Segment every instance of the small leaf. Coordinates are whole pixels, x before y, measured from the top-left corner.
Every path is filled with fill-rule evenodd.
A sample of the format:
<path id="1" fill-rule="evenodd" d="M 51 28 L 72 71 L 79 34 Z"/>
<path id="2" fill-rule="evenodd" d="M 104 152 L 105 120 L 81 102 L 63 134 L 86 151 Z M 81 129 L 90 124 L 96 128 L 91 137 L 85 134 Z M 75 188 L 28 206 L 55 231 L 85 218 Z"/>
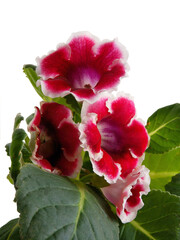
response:
<path id="1" fill-rule="evenodd" d="M 24 118 L 24 117 L 20 115 L 22 114 L 18 113 L 15 118 L 14 125 L 14 129 L 13 127 L 14 130 L 18 128 L 19 128 L 19 126 L 22 120 L 23 122 Z"/>
<path id="2" fill-rule="evenodd" d="M 82 182 L 90 185 L 97 188 L 101 188 L 105 187 L 109 185 L 105 179 L 103 178 L 105 177 L 101 177 L 93 173 L 89 174 L 88 174 L 82 177 L 81 180 Z"/>
<path id="3" fill-rule="evenodd" d="M 89 155 L 90 154 L 86 151 L 87 152 L 83 152 L 83 157 L 82 155 L 83 163 L 83 168 L 88 170 L 88 171 L 93 173 L 93 170 Z"/>
<path id="4" fill-rule="evenodd" d="M 119 230 L 117 218 L 112 213 L 109 207 L 104 199 L 100 197 L 97 193 L 82 183 L 77 181 L 72 182 L 69 179 L 46 172 L 31 164 L 26 164 L 21 170 L 21 172 L 18 177 L 17 184 L 17 193 L 16 195 L 18 211 L 20 212 L 20 230 L 23 239 L 44 240 L 56 239 L 71 240 L 83 240 L 87 239 L 106 240 L 118 240 Z"/>
<path id="5" fill-rule="evenodd" d="M 29 124 L 34 117 L 34 113 L 31 114 L 31 115 L 26 118 L 26 123 Z"/>
<path id="6" fill-rule="evenodd" d="M 149 170 L 150 168 L 151 186 L 150 184 L 151 189 L 158 189 L 165 190 L 164 186 L 172 179 L 170 178 L 180 172 L 180 147 L 167 152 L 162 154 L 158 154 L 146 153 L 145 155 L 145 159 L 143 163 Z"/>
<path id="7" fill-rule="evenodd" d="M 19 232 L 19 227 L 18 220 L 20 219 L 14 219 L 10 221 L 6 224 L 0 228 L 0 240 L 21 240 Z"/>
<path id="8" fill-rule="evenodd" d="M 174 194 L 180 196 L 180 173 L 178 174 L 173 177 L 172 178 L 171 182 L 166 185 L 165 187 L 166 191 L 168 191 L 172 194 Z"/>
<path id="9" fill-rule="evenodd" d="M 152 153 L 163 153 L 171 150 L 175 148 L 180 146 L 180 104 L 175 104 L 173 105 L 167 106 L 158 110 L 148 119 L 147 124 L 147 130 L 149 135 L 151 139 L 149 149 L 148 147 L 147 152 Z"/>
<path id="10" fill-rule="evenodd" d="M 42 99 L 46 101 L 47 99 L 43 94 L 40 87 L 37 87 L 36 83 L 39 78 L 40 80 L 40 78 L 36 73 L 36 66 L 29 64 L 28 65 L 24 65 L 23 70 L 27 77 L 30 81 L 32 85 L 38 94 Z"/>
<path id="11" fill-rule="evenodd" d="M 32 154 L 29 148 L 26 144 L 24 144 L 22 150 L 21 149 L 22 154 L 22 158 L 24 163 L 30 163 L 31 162 L 30 158 Z"/>
<path id="12" fill-rule="evenodd" d="M 10 157 L 10 151 L 11 143 L 9 143 L 5 145 L 5 149 L 8 157 L 9 155 Z"/>
<path id="13" fill-rule="evenodd" d="M 124 225 L 122 224 L 120 228 L 120 235 L 119 239 L 122 240 L 180 240 L 180 198 L 174 195 L 169 194 L 168 192 L 164 192 L 152 190 L 148 195 L 143 197 L 144 207 L 139 211 L 137 216 L 135 220 L 130 223 Z"/>
<path id="14" fill-rule="evenodd" d="M 64 97 L 66 100 L 67 104 L 69 104 L 70 105 L 73 112 L 73 119 L 77 124 L 77 122 L 81 122 L 81 112 L 82 104 L 77 102 L 73 95 L 70 94 Z"/>
<path id="15" fill-rule="evenodd" d="M 23 147 L 24 144 L 23 141 L 25 139 L 26 135 L 25 131 L 22 129 L 15 129 L 12 136 L 12 141 L 10 151 L 11 164 L 10 173 L 12 178 L 15 183 L 16 181 L 17 175 L 19 174 L 21 165 L 21 159 L 22 155 L 21 151 Z"/>

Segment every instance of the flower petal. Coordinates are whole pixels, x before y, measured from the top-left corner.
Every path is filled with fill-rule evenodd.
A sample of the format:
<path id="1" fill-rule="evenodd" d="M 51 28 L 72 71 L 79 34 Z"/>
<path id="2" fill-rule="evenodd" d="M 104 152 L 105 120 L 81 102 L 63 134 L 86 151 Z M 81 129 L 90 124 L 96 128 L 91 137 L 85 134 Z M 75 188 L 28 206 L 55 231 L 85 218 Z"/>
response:
<path id="1" fill-rule="evenodd" d="M 61 174 L 61 175 L 66 176 L 68 176 L 72 178 L 75 178 L 79 172 L 82 166 L 82 162 L 81 158 L 77 158 L 73 160 L 75 161 L 68 161 L 66 157 L 65 156 L 61 156 L 61 157 L 57 163 L 55 168 L 55 172 L 60 170 Z"/>
<path id="2" fill-rule="evenodd" d="M 52 98 L 59 97 L 63 97 L 70 93 L 71 88 L 70 86 L 64 78 L 60 77 L 57 77 L 53 79 L 42 80 L 38 80 L 37 84 L 41 83 L 41 89 L 44 95 Z"/>
<path id="3" fill-rule="evenodd" d="M 119 93 L 119 95 L 117 95 L 117 97 L 112 98 L 112 97 L 107 101 L 107 105 L 111 114 L 111 122 L 116 122 L 116 125 L 125 125 L 129 124 L 131 120 L 135 115 L 136 112 L 134 102 L 128 97 L 130 96 L 122 96 L 125 94 Z"/>
<path id="4" fill-rule="evenodd" d="M 73 65 L 85 65 L 88 63 L 89 65 L 92 61 L 94 54 L 92 48 L 94 46 L 95 42 L 93 38 L 86 35 L 86 34 L 81 35 L 77 34 L 79 35 L 73 35 L 73 37 L 71 41 L 70 40 L 69 45 L 71 49 L 71 63 L 73 63 Z"/>
<path id="5" fill-rule="evenodd" d="M 31 121 L 28 126 L 28 131 L 36 131 L 37 126 L 40 124 L 41 118 L 41 114 L 39 108 L 35 107 L 35 113 L 34 117 Z"/>
<path id="6" fill-rule="evenodd" d="M 107 96 L 102 96 L 104 97 L 100 97 L 97 101 L 92 104 L 87 103 L 89 102 L 84 101 L 82 106 L 81 115 L 82 118 L 90 113 L 94 113 L 97 114 L 97 120 L 98 122 L 103 118 L 109 115 L 110 114 L 106 105 L 106 101 L 108 100 Z"/>
<path id="7" fill-rule="evenodd" d="M 94 51 L 96 54 L 96 64 L 101 71 L 109 70 L 109 68 L 113 63 L 114 61 L 118 59 L 122 59 L 126 60 L 128 55 L 126 49 L 116 41 L 109 41 L 111 42 L 106 42 L 94 45 Z"/>
<path id="8" fill-rule="evenodd" d="M 112 67 L 110 71 L 108 71 L 104 72 L 99 81 L 95 87 L 94 89 L 97 91 L 108 90 L 111 88 L 115 88 L 119 83 L 120 81 L 120 77 L 124 76 L 125 74 L 125 68 L 123 64 L 119 63 L 118 63 Z"/>
<path id="9" fill-rule="evenodd" d="M 148 145 L 149 137 L 148 139 L 148 134 L 144 126 L 141 122 L 134 119 L 130 125 L 128 129 L 127 136 L 129 144 L 127 142 L 127 144 L 132 152 L 132 153 L 138 157 L 139 157 L 143 154 L 146 149 Z"/>
<path id="10" fill-rule="evenodd" d="M 143 203 L 141 197 L 144 193 L 146 196 L 149 191 L 150 191 L 149 186 L 150 182 L 149 171 L 145 166 L 140 166 L 140 167 L 136 169 L 130 174 L 129 174 L 125 180 L 119 180 L 115 183 L 101 189 L 106 198 L 116 206 L 117 210 L 117 214 L 123 223 L 126 223 L 131 221 L 136 217 L 137 213 L 138 210 L 143 207 Z"/>
<path id="11" fill-rule="evenodd" d="M 96 96 L 92 89 L 79 89 L 75 90 L 71 91 L 71 92 L 75 98 L 79 101 L 84 101 L 82 100 L 86 99 L 86 101 L 90 101 L 94 100 L 94 99 Z"/>
<path id="12" fill-rule="evenodd" d="M 92 117 L 88 119 L 85 117 L 82 121 L 82 122 L 79 127 L 80 133 L 81 133 L 80 137 L 81 143 L 82 141 L 82 146 L 84 149 L 84 150 L 89 152 L 90 156 L 91 157 L 95 160 L 98 160 L 102 158 L 101 143 L 101 136 L 98 129 L 96 125 L 96 115 L 94 114 L 90 116 Z"/>
<path id="13" fill-rule="evenodd" d="M 96 174 L 100 176 L 104 176 L 105 180 L 109 183 L 115 183 L 119 177 L 121 172 L 121 166 L 117 163 L 114 162 L 112 158 L 106 151 L 102 150 L 103 154 L 102 158 L 98 161 L 96 161 L 92 159 L 93 170 Z"/>
<path id="14" fill-rule="evenodd" d="M 116 154 L 112 154 L 112 157 L 115 162 L 120 164 L 121 168 L 122 168 L 120 177 L 124 179 L 127 177 L 128 173 L 129 174 L 136 168 L 139 162 L 139 159 L 138 158 L 134 158 L 131 154 L 130 152 L 124 152 L 126 153 Z"/>
<path id="15" fill-rule="evenodd" d="M 41 59 L 37 59 L 38 63 L 37 72 L 37 74 L 43 77 L 44 79 L 53 78 L 60 75 L 61 76 L 63 76 L 65 72 L 66 73 L 69 66 L 68 59 L 69 61 L 71 50 L 70 52 L 70 47 L 67 45 L 65 45 L 60 47 L 55 51 L 46 56 Z"/>
<path id="16" fill-rule="evenodd" d="M 53 102 L 42 102 L 41 105 L 41 113 L 42 117 L 45 122 L 49 122 L 54 128 L 58 128 L 62 120 L 63 121 L 65 119 L 70 119 L 72 118 L 72 114 L 70 109 L 69 109 L 63 105 Z"/>
<path id="17" fill-rule="evenodd" d="M 58 140 L 60 144 L 64 154 L 67 159 L 68 157 L 68 161 L 74 161 L 75 156 L 80 155 L 81 151 L 80 144 L 79 135 L 79 131 L 77 127 L 74 123 L 73 121 L 67 120 L 69 121 L 65 120 L 60 123 L 58 130 Z"/>

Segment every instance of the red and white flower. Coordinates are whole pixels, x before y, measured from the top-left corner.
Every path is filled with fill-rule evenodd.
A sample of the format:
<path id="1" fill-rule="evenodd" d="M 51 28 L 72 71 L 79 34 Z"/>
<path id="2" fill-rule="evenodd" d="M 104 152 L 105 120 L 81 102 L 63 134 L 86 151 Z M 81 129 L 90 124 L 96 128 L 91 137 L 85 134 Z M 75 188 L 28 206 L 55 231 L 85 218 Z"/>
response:
<path id="1" fill-rule="evenodd" d="M 106 198 L 112 203 L 116 206 L 117 214 L 120 219 L 121 219 L 122 223 L 126 223 L 131 221 L 136 218 L 137 212 L 141 208 L 145 205 L 144 204 L 141 198 L 143 194 L 147 195 L 150 190 L 149 186 L 150 184 L 149 170 L 144 166 L 140 166 L 129 174 L 125 180 L 120 180 L 120 179 L 115 183 L 101 189 Z"/>
<path id="2" fill-rule="evenodd" d="M 31 133 L 31 143 L 30 145 L 33 150 L 32 157 L 32 161 L 43 168 L 52 172 L 65 176 L 75 177 L 80 170 L 82 165 L 81 154 L 81 150 L 79 136 L 79 131 L 77 126 L 72 120 L 72 114 L 70 110 L 66 107 L 57 103 L 51 102 L 50 103 L 42 102 L 41 104 L 41 108 L 36 107 L 35 115 L 28 127 L 28 129 Z"/>
<path id="3" fill-rule="evenodd" d="M 67 44 L 60 45 L 57 50 L 37 60 L 37 73 L 41 78 L 38 82 L 42 89 L 44 95 L 54 98 L 55 97 L 63 97 L 70 93 L 73 94 L 76 100 L 80 101 L 84 100 L 95 101 L 98 93 L 102 91 L 114 88 L 118 85 L 121 77 L 125 76 L 126 68 L 127 53 L 125 49 L 117 40 L 111 41 L 105 41 L 101 42 L 91 35 L 87 33 L 80 33 L 73 36 Z"/>
<path id="4" fill-rule="evenodd" d="M 89 152 L 90 159 L 92 163 L 94 172 L 100 176 L 104 176 L 107 182 L 111 183 L 115 183 L 119 178 L 123 179 L 142 162 L 143 154 L 147 147 L 148 143 L 148 134 L 143 124 L 139 121 L 135 119 L 135 109 L 134 102 L 126 96 L 110 97 L 102 95 L 97 102 L 90 104 L 86 102 L 83 103 L 82 112 L 82 122 L 79 128 L 81 133 L 80 138 L 84 150 Z"/>

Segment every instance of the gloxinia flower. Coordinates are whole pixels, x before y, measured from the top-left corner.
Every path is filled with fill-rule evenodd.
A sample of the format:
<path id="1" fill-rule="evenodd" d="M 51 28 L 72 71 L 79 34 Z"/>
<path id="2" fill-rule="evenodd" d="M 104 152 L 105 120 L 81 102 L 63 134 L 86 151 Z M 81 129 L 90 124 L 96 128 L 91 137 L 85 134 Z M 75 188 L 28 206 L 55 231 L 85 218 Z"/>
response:
<path id="1" fill-rule="evenodd" d="M 121 77 L 125 76 L 126 68 L 127 53 L 125 49 L 117 40 L 100 42 L 92 35 L 85 33 L 78 33 L 80 34 L 73 35 L 70 41 L 66 44 L 60 45 L 57 50 L 41 58 L 37 58 L 37 74 L 42 78 L 36 83 L 41 86 L 44 95 L 54 98 L 57 97 L 63 97 L 70 93 L 79 101 L 85 100 L 94 101 L 97 96 L 98 92 L 114 88 L 118 85 Z"/>
<path id="2" fill-rule="evenodd" d="M 116 206 L 117 216 L 121 219 L 122 223 L 126 223 L 131 221 L 136 218 L 137 212 L 141 208 L 145 205 L 144 204 L 141 198 L 143 194 L 147 195 L 150 190 L 149 185 L 150 185 L 149 168 L 148 170 L 145 166 L 141 166 L 136 169 L 135 169 L 129 174 L 125 180 L 120 180 L 120 179 L 115 183 L 101 189 L 106 198 L 112 203 Z"/>
<path id="3" fill-rule="evenodd" d="M 110 97 L 102 95 L 98 101 L 92 104 L 85 102 L 83 103 L 82 112 L 82 122 L 79 128 L 81 133 L 80 138 L 84 149 L 89 152 L 90 159 L 92 163 L 94 172 L 100 176 L 104 176 L 107 182 L 114 183 L 120 178 L 124 179 L 142 161 L 144 151 L 146 150 L 148 143 L 148 134 L 143 124 L 139 121 L 135 119 L 135 109 L 134 102 L 126 96 Z"/>
<path id="4" fill-rule="evenodd" d="M 75 177 L 80 170 L 81 166 L 82 166 L 80 141 L 79 138 L 79 131 L 77 126 L 72 120 L 72 114 L 70 110 L 66 107 L 60 104 L 52 102 L 47 103 L 42 101 L 41 108 L 36 107 L 35 115 L 28 127 L 28 129 L 31 133 L 31 143 L 30 145 L 33 150 L 32 157 L 32 161 L 43 168 L 52 172 L 65 176 Z"/>

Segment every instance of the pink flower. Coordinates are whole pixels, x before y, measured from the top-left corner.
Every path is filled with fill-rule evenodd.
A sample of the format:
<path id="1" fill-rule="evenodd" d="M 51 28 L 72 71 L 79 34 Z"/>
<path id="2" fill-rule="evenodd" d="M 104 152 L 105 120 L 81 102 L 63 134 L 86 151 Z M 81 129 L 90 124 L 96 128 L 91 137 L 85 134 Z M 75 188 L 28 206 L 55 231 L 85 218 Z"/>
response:
<path id="1" fill-rule="evenodd" d="M 144 204 L 141 198 L 143 194 L 147 195 L 150 190 L 149 186 L 150 182 L 149 171 L 145 166 L 140 166 L 129 174 L 125 180 L 120 180 L 120 179 L 115 183 L 101 189 L 106 198 L 116 206 L 117 214 L 120 219 L 121 219 L 122 223 L 126 223 L 131 221 L 136 218 L 137 212 L 141 208 L 145 205 Z"/>
<path id="2" fill-rule="evenodd" d="M 44 95 L 54 98 L 57 97 L 63 97 L 71 93 L 78 101 L 87 100 L 94 101 L 97 96 L 98 92 L 114 88 L 119 82 L 121 77 L 125 75 L 126 62 L 127 58 L 127 53 L 123 46 L 115 40 L 116 41 L 107 41 L 101 42 L 91 35 L 86 33 L 80 33 L 73 36 L 67 44 L 60 45 L 57 50 L 42 58 L 37 60 L 38 61 L 37 70 L 37 74 L 41 76 L 41 78 L 38 82 L 41 86 Z"/>
<path id="3" fill-rule="evenodd" d="M 52 102 L 49 103 L 43 102 L 41 104 L 41 108 L 36 107 L 35 115 L 28 127 L 28 129 L 31 133 L 31 143 L 30 145 L 33 150 L 32 157 L 32 161 L 43 168 L 58 174 L 66 176 L 75 177 L 80 170 L 82 164 L 81 155 L 80 157 L 81 152 L 79 136 L 79 131 L 76 125 L 72 120 L 72 115 L 70 110 L 66 107 L 62 105 Z"/>
<path id="4" fill-rule="evenodd" d="M 81 133 L 80 138 L 84 149 L 89 152 L 90 159 L 92 163 L 94 172 L 100 176 L 104 176 L 107 182 L 111 183 L 115 183 L 119 178 L 124 179 L 137 165 L 141 163 L 143 154 L 147 147 L 148 143 L 148 134 L 143 124 L 139 121 L 135 119 L 135 109 L 134 102 L 125 96 L 111 97 L 104 96 L 102 95 L 98 101 L 92 104 L 85 102 L 83 103 L 82 112 L 82 122 L 79 128 Z"/>

